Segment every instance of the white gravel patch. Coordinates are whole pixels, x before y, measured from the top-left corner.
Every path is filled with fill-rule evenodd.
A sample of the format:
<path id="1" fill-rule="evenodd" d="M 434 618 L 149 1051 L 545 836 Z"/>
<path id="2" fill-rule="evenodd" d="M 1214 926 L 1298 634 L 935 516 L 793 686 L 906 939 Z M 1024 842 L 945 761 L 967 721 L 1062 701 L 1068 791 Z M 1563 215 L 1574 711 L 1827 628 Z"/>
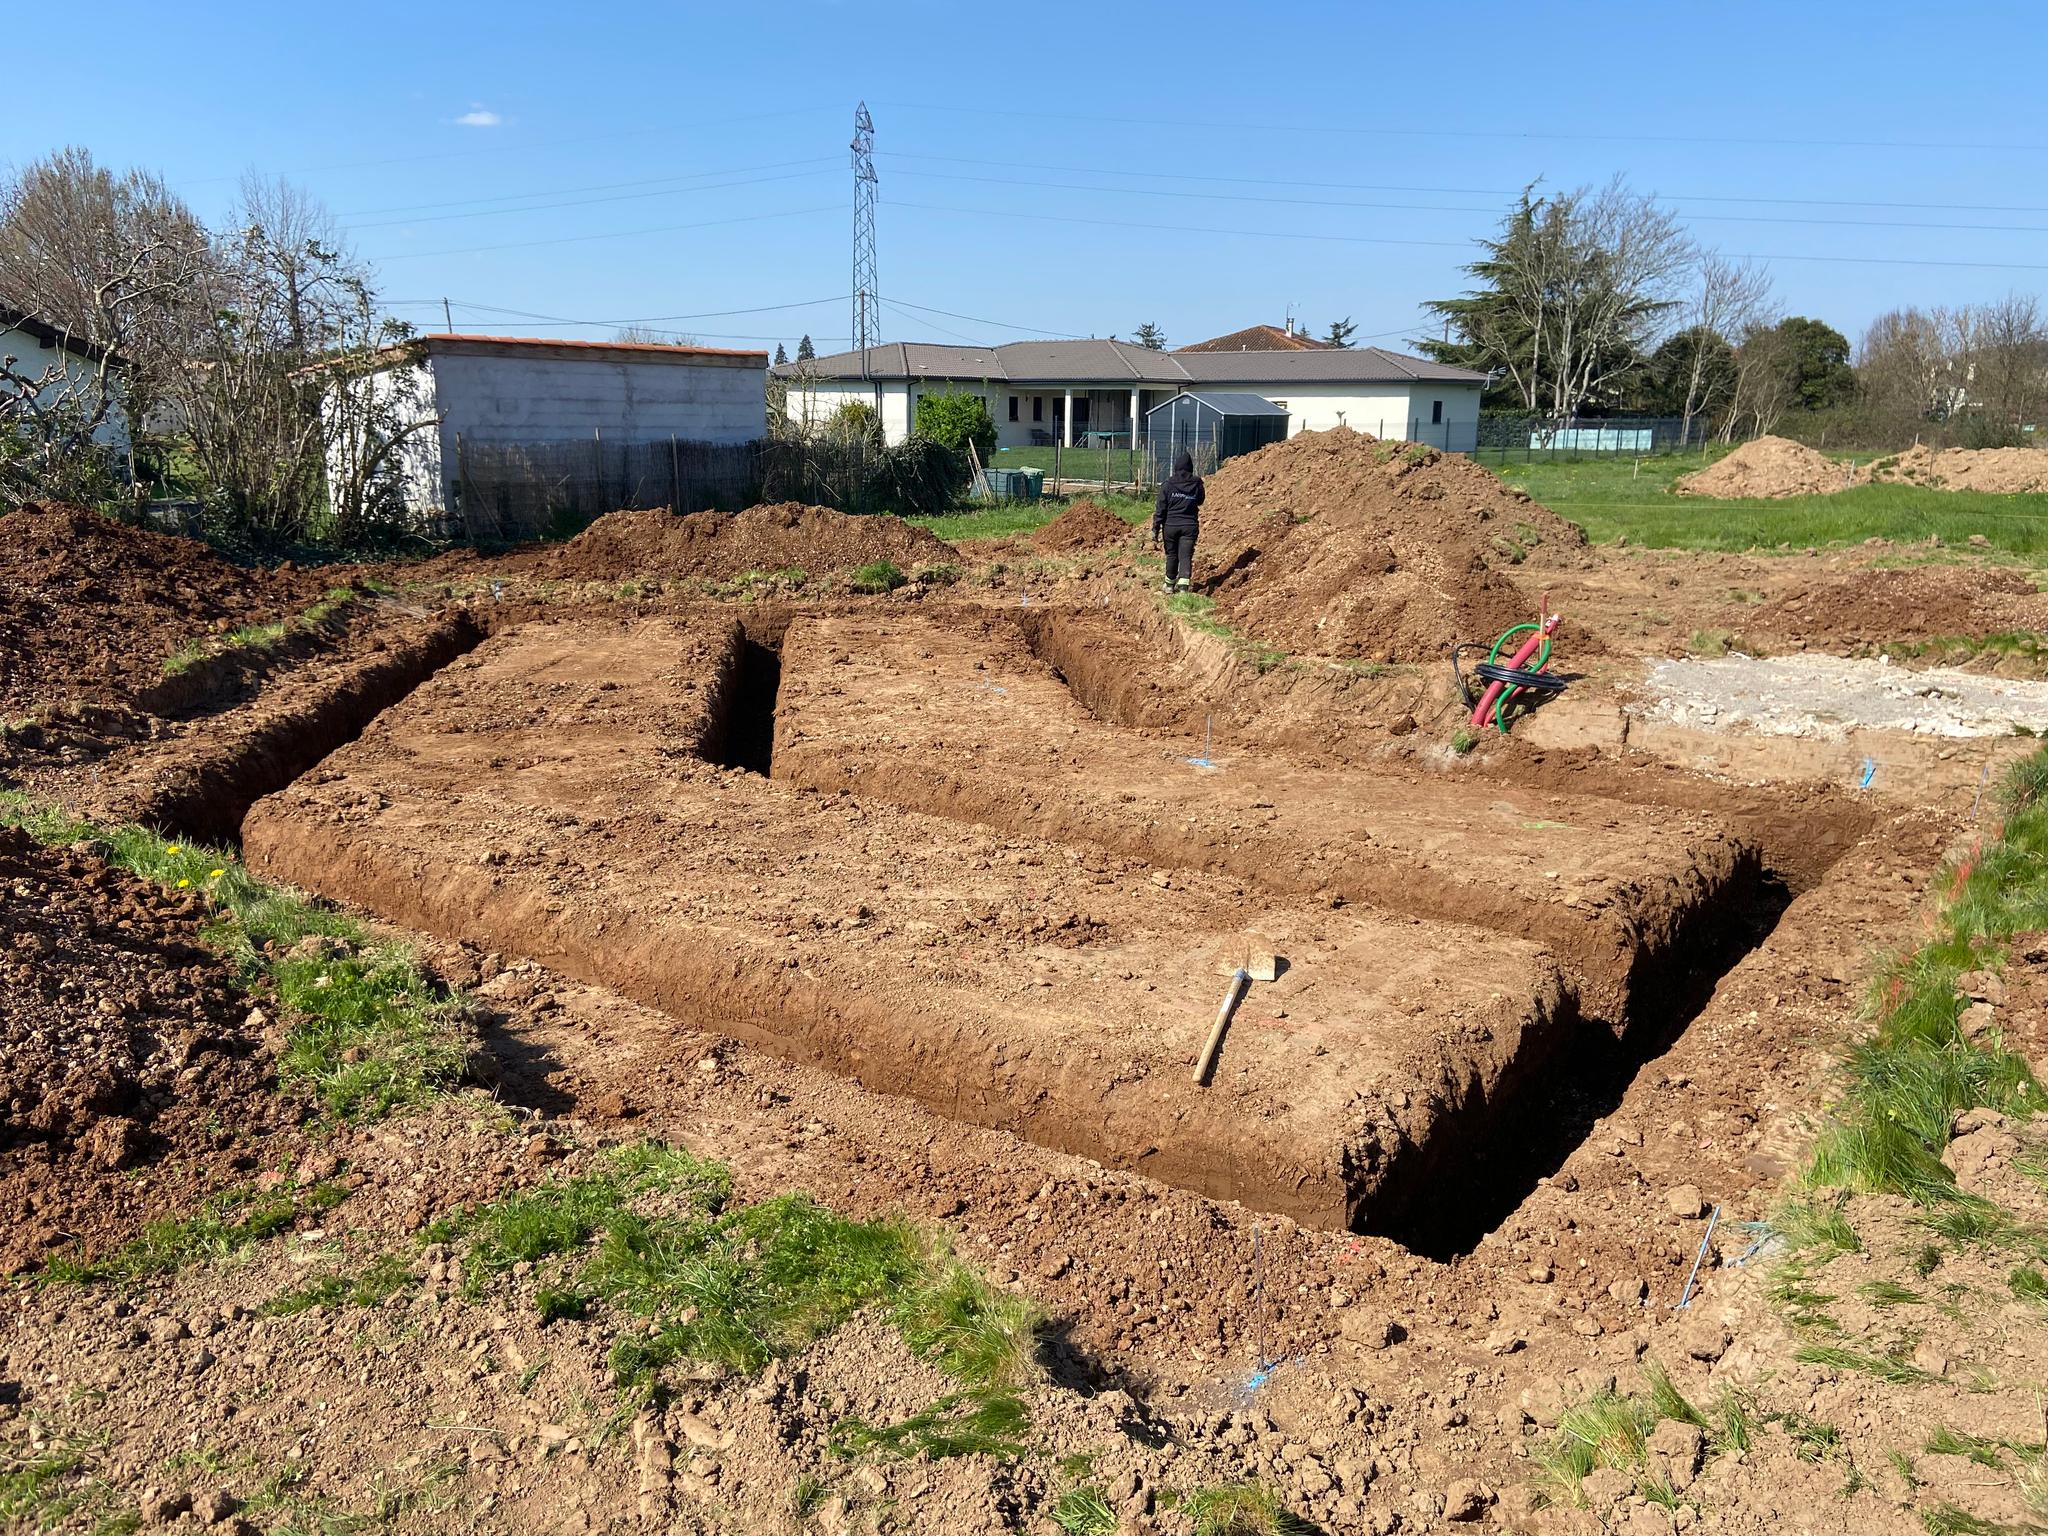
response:
<path id="1" fill-rule="evenodd" d="M 1912 670 L 1891 665 L 1886 659 L 1846 659 L 1807 654 L 1759 659 L 1739 655 L 1667 661 L 1655 665 L 1629 708 L 1648 719 L 1701 729 L 1744 728 L 1763 735 L 1839 740 L 1858 730 L 1885 729 L 1939 737 L 1966 738 L 2011 735 L 2020 727 L 2048 735 L 2048 683 L 1981 676 L 1948 669 Z"/>

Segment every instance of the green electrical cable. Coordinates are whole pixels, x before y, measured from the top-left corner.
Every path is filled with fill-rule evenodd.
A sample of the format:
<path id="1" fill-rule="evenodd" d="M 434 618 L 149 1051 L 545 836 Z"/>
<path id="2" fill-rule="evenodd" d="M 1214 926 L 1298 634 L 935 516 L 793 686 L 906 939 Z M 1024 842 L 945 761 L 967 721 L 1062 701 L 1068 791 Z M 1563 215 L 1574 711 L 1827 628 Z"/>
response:
<path id="1" fill-rule="evenodd" d="M 1489 654 L 1489 663 L 1497 663 L 1500 653 L 1510 639 L 1523 632 L 1540 630 L 1540 625 L 1532 623 L 1525 623 L 1510 628 L 1499 636 Z M 1516 689 L 1516 685 L 1508 684 L 1497 698 L 1494 713 L 1495 724 L 1500 733 L 1505 736 L 1504 707 Z M 1551 639 L 1545 635 L 1533 668 L 1526 669 L 1540 671 L 1546 666 L 1551 649 Z"/>

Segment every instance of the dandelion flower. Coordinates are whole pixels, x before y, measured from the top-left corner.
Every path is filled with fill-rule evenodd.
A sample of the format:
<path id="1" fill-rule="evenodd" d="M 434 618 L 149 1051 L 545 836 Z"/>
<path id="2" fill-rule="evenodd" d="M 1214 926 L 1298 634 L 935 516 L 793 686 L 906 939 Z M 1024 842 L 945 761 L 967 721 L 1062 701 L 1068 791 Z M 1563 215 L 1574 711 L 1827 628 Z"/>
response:
<path id="1" fill-rule="evenodd" d="M 177 888 L 182 889 L 189 887 L 191 883 L 189 878 L 181 878 L 176 882 Z"/>
<path id="2" fill-rule="evenodd" d="M 173 843 L 168 846 L 166 852 L 171 855 L 179 855 L 183 850 L 181 845 Z"/>
<path id="3" fill-rule="evenodd" d="M 209 879 L 217 879 L 223 876 L 225 872 L 224 868 L 216 867 L 209 872 Z"/>

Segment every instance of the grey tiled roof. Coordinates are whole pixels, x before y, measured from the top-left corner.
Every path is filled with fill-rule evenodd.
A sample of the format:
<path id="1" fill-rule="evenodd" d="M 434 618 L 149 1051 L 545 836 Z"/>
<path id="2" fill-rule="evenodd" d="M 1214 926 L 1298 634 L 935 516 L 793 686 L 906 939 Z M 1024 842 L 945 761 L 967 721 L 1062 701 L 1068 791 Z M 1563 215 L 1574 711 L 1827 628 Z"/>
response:
<path id="1" fill-rule="evenodd" d="M 1484 383 L 1483 374 L 1375 348 L 1199 353 L 1167 353 L 1102 339 L 1015 342 L 995 347 L 892 342 L 869 349 L 869 377 L 886 380 L 933 379 L 1019 383 L 1066 383 L 1102 386 L 1231 384 L 1284 386 L 1291 383 Z M 806 366 L 821 381 L 861 378 L 861 354 L 845 352 L 820 357 Z M 773 369 L 778 376 L 794 377 L 804 365 L 790 363 Z"/>

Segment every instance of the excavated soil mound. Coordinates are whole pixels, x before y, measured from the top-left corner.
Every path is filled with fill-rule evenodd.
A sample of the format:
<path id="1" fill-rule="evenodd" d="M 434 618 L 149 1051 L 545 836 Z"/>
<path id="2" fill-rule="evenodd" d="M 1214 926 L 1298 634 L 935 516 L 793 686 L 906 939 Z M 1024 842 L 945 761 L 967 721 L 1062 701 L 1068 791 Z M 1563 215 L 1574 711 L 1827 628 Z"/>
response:
<path id="1" fill-rule="evenodd" d="M 1872 645 L 1955 636 L 1980 636 L 2012 630 L 2048 627 L 2048 599 L 2023 574 L 2009 569 L 1943 565 L 1928 565 L 1895 569 L 1867 569 L 1835 577 L 1773 597 L 1756 609 L 1744 628 L 1758 635 L 1796 637 L 1817 645 Z"/>
<path id="2" fill-rule="evenodd" d="M 1833 493 L 1853 484 L 1852 472 L 1845 465 L 1805 445 L 1773 436 L 1764 436 L 1740 446 L 1709 467 L 1679 479 L 1676 486 L 1678 494 L 1722 499 L 1755 498 L 1771 499 Z"/>
<path id="3" fill-rule="evenodd" d="M 1222 617 L 1241 632 L 1291 651 L 1392 661 L 1435 660 L 1455 641 L 1487 639 L 1536 615 L 1538 599 L 1503 573 L 1537 544 L 1583 545 L 1583 534 L 1470 460 L 1424 446 L 1385 442 L 1343 428 L 1303 434 L 1228 462 L 1209 479 L 1197 566 L 1222 573 L 1212 586 Z"/>
<path id="4" fill-rule="evenodd" d="M 814 576 L 887 560 L 913 576 L 919 568 L 957 560 L 957 550 L 929 533 L 891 515 L 858 516 L 794 502 L 756 506 L 735 514 L 707 511 L 678 516 L 663 509 L 623 511 L 604 516 L 564 546 L 540 557 L 540 573 L 566 580 L 611 581 L 634 577 L 727 581 L 748 572 L 800 570 Z"/>
<path id="5" fill-rule="evenodd" d="M 1932 489 L 2008 494 L 2048 493 L 2048 452 L 2033 448 L 1949 449 L 1936 452 L 1921 444 L 1898 455 L 1872 462 L 1867 473 L 1872 481 L 1913 484 Z"/>
<path id="6" fill-rule="evenodd" d="M 1115 514 L 1084 498 L 1076 501 L 1056 518 L 1038 530 L 1033 539 L 1034 545 L 1042 551 L 1064 553 L 1102 549 L 1126 542 L 1132 534 L 1132 527 Z"/>
<path id="7" fill-rule="evenodd" d="M 273 618 L 293 608 L 323 584 L 316 573 L 245 568 L 225 560 L 194 540 L 132 528 L 80 507 L 28 506 L 0 517 L 0 712 L 12 714 L 64 698 L 118 701 L 161 679 L 163 660 L 182 645 L 213 631 Z"/>
<path id="8" fill-rule="evenodd" d="M 0 1273 L 34 1268 L 54 1246 L 77 1239 L 91 1250 L 231 1177 L 225 1164 L 243 1136 L 262 1137 L 293 1117 L 276 1094 L 270 1053 L 225 965 L 197 942 L 206 914 L 198 898 L 172 896 L 82 852 L 44 850 L 14 828 L 0 831 L 0 974 Z M 180 1155 L 158 1162 L 167 1146 Z"/>

